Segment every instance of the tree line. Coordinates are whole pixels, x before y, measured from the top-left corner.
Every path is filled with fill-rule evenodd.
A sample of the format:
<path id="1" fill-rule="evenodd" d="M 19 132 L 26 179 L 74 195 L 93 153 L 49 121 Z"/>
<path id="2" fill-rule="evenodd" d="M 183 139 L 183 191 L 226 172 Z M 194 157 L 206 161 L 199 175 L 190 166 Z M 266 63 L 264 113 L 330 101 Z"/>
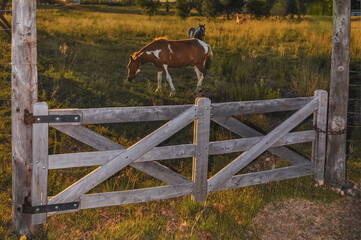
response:
<path id="1" fill-rule="evenodd" d="M 182 18 L 188 18 L 193 8 L 201 16 L 212 18 L 222 15 L 229 19 L 232 14 L 237 13 L 249 14 L 254 18 L 258 18 L 274 16 L 284 17 L 289 16 L 292 18 L 296 17 L 299 18 L 306 14 L 323 15 L 332 15 L 332 8 L 333 0 L 176 0 L 174 6 L 176 11 L 176 15 Z M 136 0 L 136 3 L 142 8 L 144 13 L 150 16 L 155 14 L 162 4 L 159 0 Z M 170 4 L 167 0 L 165 4 Z"/>

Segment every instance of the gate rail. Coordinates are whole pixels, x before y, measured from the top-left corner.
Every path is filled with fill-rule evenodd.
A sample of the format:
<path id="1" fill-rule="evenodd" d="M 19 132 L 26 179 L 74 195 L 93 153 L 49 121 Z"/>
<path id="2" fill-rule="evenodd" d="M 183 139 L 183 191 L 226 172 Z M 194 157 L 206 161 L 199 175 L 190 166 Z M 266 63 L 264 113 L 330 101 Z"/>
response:
<path id="1" fill-rule="evenodd" d="M 77 211 L 84 209 L 150 201 L 189 195 L 196 201 L 204 201 L 209 192 L 242 187 L 310 175 L 314 174 L 317 181 L 324 179 L 327 114 L 327 91 L 317 90 L 313 97 L 222 103 L 212 103 L 206 98 L 197 98 L 194 105 L 159 106 L 155 107 L 134 107 L 49 110 L 46 103 L 34 103 L 33 108 L 33 161 L 31 198 L 29 204 L 33 224 L 46 223 L 46 217 L 54 214 Z M 116 123 L 150 121 L 160 121 L 171 120 L 158 129 L 130 147 L 126 148 L 81 125 L 86 124 Z M 168 184 L 164 186 L 114 192 L 86 194 L 90 190 L 128 165 L 137 169 Z M 87 166 L 101 166 L 96 169 L 55 196 L 47 196 L 47 184 L 48 170 Z M 48 155 L 48 142 L 49 126 L 58 130 L 98 150 L 97 152 L 89 152 Z M 284 111 L 297 111 L 265 136 L 231 116 L 249 114 L 257 114 Z M 235 175 L 266 150 L 289 162 L 291 166 L 258 172 Z M 208 180 L 208 155 L 242 152 L 243 153 Z M 192 181 L 163 165 L 157 161 L 193 157 Z M 158 147 L 158 145 L 194 121 L 194 144 L 187 144 Z M 239 139 L 209 142 L 209 129 L 211 120 L 240 136 Z M 304 142 L 313 142 L 311 161 L 284 146 Z M 314 129 L 302 131 L 292 132 L 290 131 L 313 113 Z M 60 122 L 63 117 L 72 116 L 77 121 Z M 48 123 L 43 119 L 53 119 Z M 37 117 L 44 120 L 36 121 Z"/>

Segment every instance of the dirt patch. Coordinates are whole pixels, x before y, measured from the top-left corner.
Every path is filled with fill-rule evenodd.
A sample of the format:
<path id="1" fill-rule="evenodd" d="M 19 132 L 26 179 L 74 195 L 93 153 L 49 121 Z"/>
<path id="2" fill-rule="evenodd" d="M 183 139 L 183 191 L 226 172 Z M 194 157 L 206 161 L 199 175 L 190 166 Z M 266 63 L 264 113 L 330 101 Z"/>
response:
<path id="1" fill-rule="evenodd" d="M 307 200 L 293 199 L 280 202 L 271 203 L 258 213 L 255 219 L 256 228 L 262 239 L 272 240 L 291 239 L 324 239 L 330 240 L 334 239 L 355 240 L 361 240 L 361 199 L 357 197 L 344 197 L 330 204 L 318 203 L 312 202 Z"/>

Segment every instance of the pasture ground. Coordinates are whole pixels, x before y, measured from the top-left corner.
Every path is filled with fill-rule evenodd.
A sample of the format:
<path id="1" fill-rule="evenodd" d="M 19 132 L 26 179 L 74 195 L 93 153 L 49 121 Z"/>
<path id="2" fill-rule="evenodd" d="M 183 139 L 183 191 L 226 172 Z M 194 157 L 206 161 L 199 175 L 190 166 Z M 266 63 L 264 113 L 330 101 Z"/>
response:
<path id="1" fill-rule="evenodd" d="M 214 102 L 249 100 L 305 96 L 311 96 L 316 89 L 328 89 L 330 69 L 332 22 L 330 17 L 307 16 L 301 21 L 271 19 L 251 20 L 241 26 L 221 18 L 209 19 L 193 16 L 183 21 L 165 12 L 151 18 L 141 15 L 137 8 L 98 6 L 80 6 L 38 10 L 38 47 L 39 101 L 46 101 L 51 108 L 72 108 L 191 104 L 198 95 L 208 97 Z M 282 232 L 291 239 L 301 239 L 318 235 L 322 239 L 359 239 L 360 213 L 360 195 L 343 197 L 336 191 L 320 186 L 315 186 L 312 176 L 244 188 L 212 193 L 205 203 L 195 203 L 188 197 L 153 202 L 87 210 L 74 213 L 50 217 L 42 230 L 33 239 L 272 239 L 277 231 Z M 145 65 L 134 83 L 125 82 L 126 66 L 130 55 L 157 37 L 165 36 L 171 39 L 185 39 L 188 28 L 201 23 L 206 24 L 206 42 L 212 47 L 214 54 L 213 64 L 205 79 L 202 93 L 195 93 L 196 77 L 192 67 L 170 70 L 177 91 L 175 97 L 169 98 L 169 86 L 164 82 L 164 92 L 156 94 L 156 71 L 152 65 Z M 11 179 L 11 59 L 10 46 L 6 34 L 0 33 L 0 147 L 0 239 L 15 239 L 11 225 L 12 216 Z M 116 124 L 89 126 L 93 130 L 127 147 L 160 126 L 163 123 L 128 123 L 120 126 Z M 96 188 L 93 192 L 114 191 L 162 185 L 158 181 L 131 168 L 126 168 Z M 49 171 L 49 195 L 54 195 L 94 169 L 81 168 Z M 50 133 L 49 154 L 89 151 L 94 150 L 52 129 Z M 244 122 L 265 133 L 277 126 L 280 121 L 291 113 L 237 116 Z M 359 141 L 355 141 L 348 148 L 348 178 L 361 188 L 361 162 Z M 351 70 L 360 70 L 361 60 L 360 18 L 353 18 L 351 36 Z M 244 171 L 256 171 L 284 166 L 285 162 L 265 152 Z M 191 177 L 191 159 L 164 161 L 167 166 L 175 169 L 187 177 Z M 237 154 L 211 157 L 209 169 L 211 176 L 233 159 Z M 193 130 L 190 126 L 164 144 L 193 143 Z M 211 141 L 230 139 L 237 137 L 228 131 L 216 125 L 211 125 Z M 310 156 L 311 144 L 302 144 L 291 147 L 306 157 Z M 312 123 L 307 121 L 297 129 L 309 129 Z M 359 138 L 359 132 L 356 128 L 351 137 Z M 288 230 L 282 229 L 284 225 L 290 226 Z"/>

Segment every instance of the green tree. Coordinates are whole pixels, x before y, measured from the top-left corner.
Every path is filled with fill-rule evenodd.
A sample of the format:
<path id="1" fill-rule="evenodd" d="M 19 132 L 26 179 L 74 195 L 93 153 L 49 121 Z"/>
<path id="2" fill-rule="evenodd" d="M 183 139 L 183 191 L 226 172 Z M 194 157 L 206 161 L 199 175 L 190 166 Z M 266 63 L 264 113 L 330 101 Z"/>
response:
<path id="1" fill-rule="evenodd" d="M 189 1 L 185 0 L 176 0 L 175 9 L 176 7 L 176 15 L 183 19 L 187 18 L 189 16 L 191 8 L 190 5 Z"/>
<path id="2" fill-rule="evenodd" d="M 249 13 L 253 16 L 257 18 L 262 18 L 260 17 L 267 16 L 269 12 L 269 11 L 267 8 L 267 4 L 266 0 L 248 0 L 247 3 L 247 9 Z"/>
<path id="3" fill-rule="evenodd" d="M 207 17 L 212 18 L 216 17 L 220 13 L 221 7 L 220 1 L 218 0 L 203 0 L 202 7 L 202 11 L 203 15 Z"/>
<path id="4" fill-rule="evenodd" d="M 221 13 L 226 15 L 227 19 L 229 19 L 230 14 L 235 13 L 237 13 L 241 12 L 244 5 L 244 1 L 242 0 L 220 0 L 221 9 Z"/>
<path id="5" fill-rule="evenodd" d="M 136 0 L 136 4 L 141 8 L 143 13 L 151 18 L 151 16 L 155 15 L 160 7 L 161 7 L 161 2 L 158 0 Z"/>
<path id="6" fill-rule="evenodd" d="M 295 18 L 294 17 L 294 15 L 298 15 L 300 14 L 297 4 L 296 0 L 287 0 L 286 11 L 286 15 L 291 15 L 291 19 Z"/>
<path id="7" fill-rule="evenodd" d="M 190 5 L 190 9 L 194 8 L 195 9 L 196 9 L 198 13 L 202 16 L 203 16 L 202 6 L 203 0 L 188 0 L 188 1 Z"/>

